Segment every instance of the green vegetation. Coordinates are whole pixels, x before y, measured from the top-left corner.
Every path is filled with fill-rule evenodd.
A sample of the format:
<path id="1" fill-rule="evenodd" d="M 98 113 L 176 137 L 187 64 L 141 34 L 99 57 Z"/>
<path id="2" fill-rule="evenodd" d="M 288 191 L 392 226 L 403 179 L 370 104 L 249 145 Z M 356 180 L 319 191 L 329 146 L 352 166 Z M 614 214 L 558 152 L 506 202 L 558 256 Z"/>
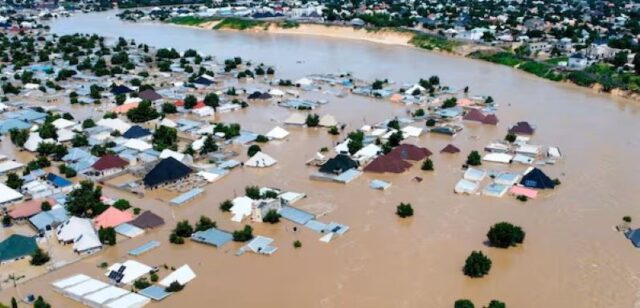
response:
<path id="1" fill-rule="evenodd" d="M 241 19 L 242 18 L 225 18 L 213 27 L 214 30 L 226 29 L 239 30 L 244 30 L 267 25 L 265 22 L 261 21 Z"/>
<path id="2" fill-rule="evenodd" d="M 185 287 L 178 282 L 179 281 L 174 281 L 167 287 L 165 289 L 166 292 L 178 292 L 182 290 Z"/>
<path id="3" fill-rule="evenodd" d="M 49 254 L 45 252 L 40 248 L 38 247 L 31 255 L 31 257 L 30 264 L 36 266 L 40 266 L 46 263 L 50 260 L 50 258 Z"/>
<path id="4" fill-rule="evenodd" d="M 400 203 L 397 207 L 396 213 L 399 217 L 404 218 L 413 216 L 413 209 L 410 203 Z"/>
<path id="5" fill-rule="evenodd" d="M 229 212 L 230 210 L 233 206 L 233 202 L 230 200 L 226 200 L 222 202 L 221 202 L 219 206 L 219 209 L 224 212 Z"/>
<path id="6" fill-rule="evenodd" d="M 253 229 L 250 225 L 245 225 L 243 229 L 234 231 L 233 234 L 233 241 L 240 242 L 246 242 L 254 238 L 252 233 Z"/>
<path id="7" fill-rule="evenodd" d="M 299 23 L 293 20 L 286 20 L 284 21 L 276 24 L 276 25 L 281 28 L 286 29 L 298 28 L 299 27 Z"/>
<path id="8" fill-rule="evenodd" d="M 250 157 L 254 156 L 257 153 L 261 151 L 261 149 L 259 145 L 253 144 L 248 148 L 247 155 Z"/>
<path id="9" fill-rule="evenodd" d="M 467 158 L 466 164 L 470 165 L 471 166 L 477 166 L 481 165 L 481 157 L 478 151 L 471 151 Z"/>
<path id="10" fill-rule="evenodd" d="M 178 222 L 176 226 L 172 231 L 170 235 L 169 241 L 174 244 L 184 244 L 184 238 L 186 237 L 190 237 L 191 235 L 194 231 L 188 220 L 185 220 Z"/>
<path id="11" fill-rule="evenodd" d="M 120 210 L 124 210 L 122 211 L 129 209 L 131 206 L 129 201 L 125 199 L 118 199 L 112 206 Z"/>
<path id="12" fill-rule="evenodd" d="M 265 215 L 263 218 L 263 222 L 266 222 L 272 224 L 278 223 L 280 220 L 280 214 L 278 214 L 276 210 L 270 209 Z"/>
<path id="13" fill-rule="evenodd" d="M 217 227 L 217 223 L 208 217 L 203 215 L 202 215 L 196 223 L 195 227 L 195 231 L 202 231 L 209 230 L 209 229 Z"/>
<path id="14" fill-rule="evenodd" d="M 518 226 L 513 225 L 507 222 L 501 222 L 492 226 L 488 232 L 487 237 L 491 246 L 501 248 L 506 248 L 517 245 L 522 243 L 525 237 L 525 232 Z"/>
<path id="15" fill-rule="evenodd" d="M 473 251 L 466 260 L 463 269 L 463 273 L 468 276 L 474 278 L 479 278 L 484 276 L 488 274 L 491 268 L 492 263 L 491 260 L 480 251 Z"/>
<path id="16" fill-rule="evenodd" d="M 301 248 L 302 246 L 302 245 L 301 241 L 297 240 L 293 242 L 293 247 L 297 249 L 297 248 Z"/>
<path id="17" fill-rule="evenodd" d="M 409 43 L 419 48 L 430 50 L 440 50 L 449 52 L 453 52 L 455 48 L 460 44 L 458 43 L 444 38 L 426 34 L 416 34 L 410 39 Z"/>
<path id="18" fill-rule="evenodd" d="M 467 299 L 458 299 L 460 300 L 456 300 L 454 304 L 454 308 L 475 308 L 474 304 L 469 300 Z"/>
<path id="19" fill-rule="evenodd" d="M 428 158 L 424 160 L 422 165 L 421 168 L 424 171 L 432 171 L 434 170 L 433 161 L 430 159 Z"/>
<path id="20" fill-rule="evenodd" d="M 102 194 L 102 188 L 99 186 L 94 187 L 94 183 L 91 181 L 80 181 L 80 187 L 73 190 L 67 195 L 66 204 L 67 211 L 72 215 L 80 217 L 87 217 L 91 218 L 98 215 L 108 208 L 108 205 L 106 205 L 100 201 Z"/>
<path id="21" fill-rule="evenodd" d="M 217 20 L 214 18 L 209 17 L 189 16 L 182 16 L 178 17 L 174 17 L 169 20 L 169 24 L 170 23 L 181 25 L 194 26 L 210 21 Z"/>
<path id="22" fill-rule="evenodd" d="M 112 227 L 103 228 L 101 227 L 98 231 L 98 236 L 102 244 L 108 245 L 112 246 L 116 244 L 116 233 L 114 228 Z"/>

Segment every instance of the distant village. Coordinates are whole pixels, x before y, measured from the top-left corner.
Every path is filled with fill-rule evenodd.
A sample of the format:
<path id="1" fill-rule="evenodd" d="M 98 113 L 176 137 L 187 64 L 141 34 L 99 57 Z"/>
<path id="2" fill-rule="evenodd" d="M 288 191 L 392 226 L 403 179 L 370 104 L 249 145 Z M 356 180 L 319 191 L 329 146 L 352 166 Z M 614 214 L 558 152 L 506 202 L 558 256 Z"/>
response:
<path id="1" fill-rule="evenodd" d="M 2 91 L 0 98 L 0 132 L 7 155 L 0 156 L 0 203 L 2 222 L 0 237 L 0 278 L 16 284 L 56 270 L 110 246 L 170 227 L 170 237 L 163 241 L 148 240 L 128 252 L 128 259 L 112 264 L 101 264 L 105 277 L 93 277 L 80 273 L 53 282 L 51 287 L 63 296 L 92 307 L 140 307 L 178 293 L 198 276 L 187 263 L 176 268 L 135 261 L 140 254 L 151 254 L 161 245 L 184 245 L 186 240 L 216 247 L 234 247 L 234 257 L 249 253 L 273 257 L 285 246 L 302 249 L 300 240 L 290 244 L 254 232 L 252 225 L 286 223 L 298 230 L 317 233 L 319 241 L 329 244 L 349 235 L 349 221 L 333 221 L 300 205 L 316 196 L 282 187 L 258 187 L 249 181 L 240 196 L 230 194 L 215 201 L 235 229 L 223 228 L 206 215 L 195 221 L 177 220 L 136 204 L 143 198 L 159 199 L 168 207 L 186 207 L 202 202 L 207 189 L 239 169 L 266 170 L 278 164 L 279 157 L 267 152 L 268 144 L 283 143 L 305 130 L 319 130 L 336 137 L 333 145 L 298 153 L 307 156 L 308 179 L 346 186 L 365 173 L 378 177 L 367 183 L 373 192 L 393 189 L 386 175 L 402 176 L 413 167 L 425 173 L 411 179 L 418 183 L 438 168 L 430 158 L 436 155 L 460 157 L 459 179 L 451 185 L 451 193 L 472 197 L 512 198 L 514 202 L 532 201 L 561 184 L 553 167 L 564 158 L 559 145 L 537 143 L 535 120 L 525 119 L 515 123 L 501 123 L 498 116 L 500 105 L 490 95 L 474 94 L 470 88 L 452 89 L 434 75 L 403 85 L 387 79 L 363 80 L 348 72 L 300 76 L 295 80 L 277 78 L 278 68 L 239 57 L 218 60 L 193 50 L 160 49 L 123 38 L 110 40 L 94 35 L 51 35 L 45 22 L 73 14 L 75 9 L 57 6 L 48 8 L 5 9 L 1 23 Z M 340 19 L 359 26 L 374 22 L 364 17 L 386 14 L 388 19 L 413 19 L 406 25 L 437 29 L 450 25 L 445 34 L 470 40 L 520 42 L 529 49 L 544 41 L 552 47 L 534 53 L 555 53 L 558 42 L 532 31 L 553 31 L 549 21 L 510 16 L 509 12 L 521 12 L 520 6 L 496 5 L 504 16 L 503 27 L 514 21 L 519 32 L 477 22 L 477 8 L 466 8 L 467 18 L 450 10 L 454 6 L 412 3 L 420 14 L 402 8 L 406 4 L 359 6 L 310 3 L 239 5 L 230 7 L 223 3 L 191 9 L 161 8 L 150 10 L 177 17 L 186 14 L 205 16 L 229 15 L 256 18 L 287 17 L 335 21 Z M 336 116 L 322 110 L 333 100 L 351 96 L 406 107 L 406 115 L 353 127 L 340 122 Z M 287 118 L 264 131 L 250 131 L 239 124 L 219 121 L 220 114 L 240 113 L 257 105 L 288 112 Z M 456 135 L 470 126 L 498 126 L 504 136 L 473 152 L 461 153 Z M 443 148 L 429 149 L 414 144 L 431 133 L 446 136 L 451 142 Z M 580 34 L 559 55 L 585 52 L 597 45 Z M 634 37 L 625 48 L 610 47 L 611 39 L 603 46 L 616 50 L 613 54 L 635 50 L 638 41 Z M 411 204 L 400 204 L 396 213 L 401 219 L 413 215 Z M 31 294 L 20 300 L 46 307 L 46 299 Z M 632 33 L 632 28 L 611 28 L 623 34 Z M 114 190 L 131 198 L 111 197 Z M 601 13 L 613 14 L 611 7 L 604 6 Z M 612 23 L 628 26 L 630 19 Z M 478 29 L 489 29 L 474 36 Z"/>

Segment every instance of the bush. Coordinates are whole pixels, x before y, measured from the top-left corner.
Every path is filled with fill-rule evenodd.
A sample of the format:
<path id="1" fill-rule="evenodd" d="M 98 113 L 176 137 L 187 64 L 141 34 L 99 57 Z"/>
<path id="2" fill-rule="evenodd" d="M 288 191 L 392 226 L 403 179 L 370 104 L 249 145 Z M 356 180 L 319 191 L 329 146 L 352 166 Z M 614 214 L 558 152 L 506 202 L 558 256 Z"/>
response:
<path id="1" fill-rule="evenodd" d="M 254 200 L 258 200 L 261 199 L 261 195 L 259 187 L 255 186 L 249 186 L 245 187 L 245 195 L 250 198 Z"/>
<path id="2" fill-rule="evenodd" d="M 488 308 L 506 308 L 506 304 L 500 301 L 496 300 L 492 300 L 487 307 Z"/>
<path id="3" fill-rule="evenodd" d="M 42 297 L 43 296 L 38 296 L 36 300 L 34 301 L 33 306 L 35 308 L 51 308 L 51 305 L 45 301 Z"/>
<path id="4" fill-rule="evenodd" d="M 50 258 L 49 254 L 45 252 L 40 248 L 39 247 L 32 253 L 31 257 L 30 264 L 35 266 L 39 266 L 44 264 L 48 262 Z"/>
<path id="5" fill-rule="evenodd" d="M 518 200 L 524 202 L 528 201 L 528 197 L 524 195 L 519 195 L 515 198 Z"/>
<path id="6" fill-rule="evenodd" d="M 268 222 L 266 223 L 274 224 L 279 222 L 280 215 L 278 214 L 276 210 L 272 209 L 268 211 L 263 218 L 263 222 Z"/>
<path id="7" fill-rule="evenodd" d="M 624 216 L 623 219 L 624 222 L 630 223 L 632 222 L 632 218 L 629 216 Z"/>
<path id="8" fill-rule="evenodd" d="M 255 140 L 255 142 L 261 143 L 265 143 L 269 141 L 269 140 L 266 136 L 262 135 L 258 135 Z"/>
<path id="9" fill-rule="evenodd" d="M 315 127 L 319 125 L 319 116 L 316 114 L 309 114 L 306 119 L 305 122 L 305 124 L 309 127 Z"/>
<path id="10" fill-rule="evenodd" d="M 515 142 L 517 137 L 516 136 L 515 134 L 509 133 L 505 136 L 505 140 L 511 143 Z"/>
<path id="11" fill-rule="evenodd" d="M 98 235 L 101 243 L 104 244 L 112 246 L 116 244 L 116 233 L 113 227 L 109 227 L 105 228 L 100 228 L 98 231 Z"/>
<path id="12" fill-rule="evenodd" d="M 496 224 L 491 227 L 487 234 L 491 246 L 501 248 L 506 248 L 517 245 L 522 243 L 525 237 L 525 233 L 519 226 L 515 226 L 507 222 L 501 222 Z"/>
<path id="13" fill-rule="evenodd" d="M 199 220 L 196 224 L 195 227 L 195 231 L 204 231 L 213 228 L 217 227 L 217 226 L 216 222 L 210 219 L 210 218 L 203 215 L 204 216 L 200 216 Z"/>
<path id="14" fill-rule="evenodd" d="M 176 234 L 175 231 L 171 233 L 169 239 L 170 243 L 179 245 L 184 244 L 184 239 Z"/>
<path id="15" fill-rule="evenodd" d="M 475 307 L 473 303 L 470 300 L 466 299 L 460 299 L 454 302 L 454 308 L 473 308 Z"/>
<path id="16" fill-rule="evenodd" d="M 245 242 L 250 240 L 254 238 L 253 237 L 252 233 L 253 229 L 250 225 L 245 225 L 245 227 L 241 230 L 237 230 L 233 232 L 233 240 L 237 242 Z"/>
<path id="17" fill-rule="evenodd" d="M 150 273 L 150 278 L 151 282 L 157 282 L 159 280 L 159 276 L 155 273 Z"/>
<path id="18" fill-rule="evenodd" d="M 41 210 L 43 211 L 47 211 L 51 210 L 51 204 L 47 201 L 43 201 L 41 204 Z"/>
<path id="19" fill-rule="evenodd" d="M 481 165 L 481 157 L 478 151 L 473 151 L 468 155 L 466 163 L 469 165 L 473 166 L 477 166 Z"/>
<path id="20" fill-rule="evenodd" d="M 302 243 L 298 240 L 297 240 L 293 242 L 293 247 L 297 249 L 297 248 L 301 248 L 302 247 Z"/>
<path id="21" fill-rule="evenodd" d="M 410 203 L 400 203 L 397 207 L 396 213 L 399 217 L 404 218 L 408 217 L 413 216 L 413 211 L 412 207 Z"/>
<path id="22" fill-rule="evenodd" d="M 252 145 L 248 148 L 247 155 L 250 157 L 254 156 L 257 153 L 261 151 L 261 147 L 255 144 L 253 145 Z"/>
<path id="23" fill-rule="evenodd" d="M 167 287 L 165 289 L 166 292 L 178 292 L 182 290 L 185 287 L 178 282 L 179 281 L 174 281 Z"/>
<path id="24" fill-rule="evenodd" d="M 123 211 L 129 209 L 131 206 L 129 202 L 127 200 L 123 199 L 119 199 L 112 205 L 116 208 Z"/>
<path id="25" fill-rule="evenodd" d="M 432 171 L 434 170 L 433 161 L 428 158 L 426 159 L 425 159 L 422 165 L 421 169 L 425 171 Z"/>
<path id="26" fill-rule="evenodd" d="M 221 211 L 225 212 L 229 212 L 230 210 L 233 206 L 233 202 L 230 200 L 226 200 L 221 203 L 220 203 L 219 207 Z"/>
<path id="27" fill-rule="evenodd" d="M 137 207 L 133 209 L 134 216 L 135 215 L 139 215 L 141 211 L 141 209 Z"/>
<path id="28" fill-rule="evenodd" d="M 144 278 L 140 278 L 134 281 L 134 287 L 139 290 L 141 290 L 151 286 L 151 283 L 146 279 L 148 278 L 142 277 Z"/>
<path id="29" fill-rule="evenodd" d="M 328 130 L 329 134 L 334 135 L 339 135 L 340 133 L 337 127 L 336 126 L 332 126 L 331 128 L 330 126 L 329 132 Z"/>
<path id="30" fill-rule="evenodd" d="M 470 277 L 475 278 L 479 278 L 484 276 L 488 274 L 491 268 L 492 263 L 490 259 L 483 254 L 482 252 L 478 251 L 473 251 L 466 260 L 463 269 L 464 274 Z"/>
<path id="31" fill-rule="evenodd" d="M 177 223 L 176 227 L 173 231 L 177 236 L 184 237 L 190 237 L 193 232 L 193 228 L 186 219 Z"/>

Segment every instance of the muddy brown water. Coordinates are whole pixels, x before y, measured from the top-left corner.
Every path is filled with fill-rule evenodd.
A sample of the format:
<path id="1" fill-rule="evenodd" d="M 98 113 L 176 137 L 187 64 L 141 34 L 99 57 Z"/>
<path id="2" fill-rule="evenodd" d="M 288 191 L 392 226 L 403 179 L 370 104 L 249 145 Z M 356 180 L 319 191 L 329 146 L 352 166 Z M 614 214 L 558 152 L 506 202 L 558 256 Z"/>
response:
<path id="1" fill-rule="evenodd" d="M 456 298 L 471 298 L 478 307 L 498 298 L 512 307 L 639 307 L 640 272 L 638 251 L 612 228 L 625 214 L 640 220 L 637 189 L 640 182 L 640 167 L 636 162 L 640 149 L 638 104 L 543 80 L 502 67 L 476 61 L 412 49 L 336 39 L 266 34 L 225 33 L 169 26 L 122 23 L 111 12 L 77 16 L 52 23 L 53 33 L 90 32 L 112 37 L 123 36 L 158 47 L 193 48 L 221 59 L 237 55 L 276 66 L 279 74 L 295 80 L 308 74 L 350 71 L 362 78 L 389 78 L 399 82 L 412 82 L 422 77 L 438 74 L 444 84 L 459 88 L 469 85 L 472 93 L 492 95 L 500 105 L 498 127 L 469 126 L 455 138 L 430 135 L 408 140 L 434 151 L 435 173 L 424 174 L 417 164 L 403 175 L 382 175 L 366 174 L 347 185 L 309 181 L 308 176 L 314 169 L 303 164 L 320 148 L 338 141 L 321 129 L 288 128 L 292 133 L 285 141 L 269 143 L 262 148 L 279 162 L 268 170 L 238 169 L 206 188 L 206 194 L 180 207 L 171 207 L 149 192 L 143 200 L 108 188 L 104 191 L 112 197 L 127 197 L 137 207 L 154 210 L 167 220 L 165 227 L 124 242 L 79 262 L 19 286 L 20 294 L 40 293 L 56 307 L 74 307 L 80 305 L 52 291 L 50 282 L 79 272 L 101 278 L 103 273 L 96 264 L 127 259 L 126 251 L 155 238 L 162 246 L 136 259 L 147 264 L 176 266 L 188 263 L 199 276 L 182 291 L 153 306 L 163 307 L 188 306 L 246 307 L 258 304 L 267 307 L 451 307 Z M 294 233 L 290 222 L 273 225 L 252 224 L 257 234 L 273 237 L 279 250 L 270 257 L 247 254 L 237 258 L 234 254 L 239 244 L 232 243 L 220 249 L 194 243 L 177 246 L 168 243 L 168 235 L 177 220 L 211 216 L 222 229 L 232 230 L 242 228 L 217 209 L 220 202 L 241 194 L 246 185 L 270 186 L 309 195 L 295 206 L 317 213 L 328 213 L 319 219 L 339 222 L 352 227 L 346 235 L 328 244 L 318 242 L 319 235 L 304 229 Z M 556 165 L 543 168 L 551 176 L 561 178 L 562 186 L 544 194 L 537 200 L 521 203 L 509 197 L 459 196 L 452 192 L 467 153 L 505 135 L 507 126 L 519 120 L 528 120 L 539 127 L 532 143 L 559 146 L 566 157 Z M 330 102 L 316 111 L 321 114 L 329 113 L 352 128 L 405 113 L 406 107 L 385 102 L 351 96 L 341 99 L 330 97 Z M 291 111 L 265 103 L 253 103 L 249 109 L 219 116 L 222 121 L 237 121 L 250 130 L 264 133 L 288 117 Z M 484 243 L 489 226 L 502 220 L 521 225 L 528 234 L 523 247 L 505 250 L 486 247 Z M 482 250 L 494 261 L 490 275 L 480 279 L 467 279 L 460 270 L 471 250 Z M 411 202 L 416 216 L 402 221 L 393 214 L 398 202 Z M 368 189 L 368 180 L 376 178 L 391 181 L 393 186 L 385 192 Z M 442 155 L 436 152 L 450 142 L 463 149 L 459 155 Z M 0 292 L 0 300 L 6 303 L 16 290 Z M 11 151 L 6 137 L 1 149 L 4 154 Z M 293 249 L 294 240 L 302 241 L 302 249 Z M 505 169 L 499 165 L 485 164 L 484 168 Z M 411 180 L 417 175 L 425 179 L 419 183 Z M 524 169 L 516 166 L 509 169 L 516 171 Z"/>

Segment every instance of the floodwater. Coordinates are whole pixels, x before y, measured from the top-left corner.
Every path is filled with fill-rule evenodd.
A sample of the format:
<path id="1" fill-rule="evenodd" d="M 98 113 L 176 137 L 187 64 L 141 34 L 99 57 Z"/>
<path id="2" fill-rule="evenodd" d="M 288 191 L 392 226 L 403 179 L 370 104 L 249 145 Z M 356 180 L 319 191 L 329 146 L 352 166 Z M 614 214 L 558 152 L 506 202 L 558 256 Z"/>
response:
<path id="1" fill-rule="evenodd" d="M 18 287 L 21 294 L 38 293 L 57 306 L 74 307 L 80 305 L 55 293 L 49 285 L 53 280 L 81 272 L 98 278 L 103 272 L 95 266 L 104 260 L 110 263 L 126 258 L 126 251 L 151 239 L 161 240 L 161 247 L 138 258 L 149 265 L 191 266 L 198 275 L 182 292 L 152 306 L 165 307 L 248 307 L 256 304 L 266 307 L 451 307 L 456 298 L 470 298 L 480 307 L 497 298 L 512 307 L 640 307 L 640 272 L 638 251 L 612 228 L 626 214 L 640 221 L 639 197 L 640 165 L 635 162 L 640 153 L 640 107 L 635 103 L 528 76 L 505 67 L 408 48 L 328 38 L 210 31 L 162 25 L 120 23 L 111 13 L 79 15 L 52 23 L 52 32 L 60 34 L 84 32 L 114 37 L 122 36 L 157 47 L 192 48 L 220 59 L 235 56 L 275 65 L 279 75 L 293 80 L 312 73 L 352 72 L 361 79 L 386 78 L 400 82 L 413 82 L 431 75 L 439 75 L 442 82 L 457 89 L 469 85 L 471 93 L 492 95 L 501 107 L 497 115 L 501 121 L 498 127 L 469 126 L 455 138 L 429 135 L 408 141 L 431 149 L 436 171 L 426 175 L 417 164 L 405 174 L 384 176 L 366 174 L 347 185 L 313 182 L 307 176 L 314 170 L 303 163 L 321 147 L 333 145 L 338 140 L 321 129 L 292 128 L 289 140 L 266 144 L 262 149 L 279 161 L 276 166 L 263 170 L 239 169 L 206 188 L 206 194 L 181 207 L 172 207 L 148 194 L 144 200 L 108 188 L 104 191 L 114 198 L 125 197 L 141 209 L 151 209 L 167 219 L 165 227 L 121 243 L 98 254 Z M 260 185 L 307 193 L 308 197 L 295 205 L 315 213 L 327 213 L 320 220 L 340 222 L 352 227 L 347 234 L 328 244 L 318 242 L 318 234 L 305 229 L 294 233 L 290 222 L 273 225 L 253 224 L 256 233 L 274 238 L 279 250 L 269 258 L 251 254 L 235 257 L 236 243 L 218 249 L 189 242 L 180 247 L 168 243 L 168 234 L 178 220 L 206 215 L 216 219 L 220 228 L 230 230 L 242 228 L 217 209 L 220 201 L 242 194 L 245 185 Z M 505 135 L 507 126 L 519 120 L 528 120 L 539 127 L 532 143 L 560 146 L 565 158 L 556 165 L 543 168 L 552 177 L 559 177 L 563 185 L 551 192 L 544 192 L 541 198 L 522 203 L 508 197 L 460 196 L 452 193 L 467 153 Z M 351 129 L 405 112 L 405 108 L 387 102 L 349 96 L 342 99 L 332 98 L 315 112 L 332 114 Z M 245 110 L 220 116 L 223 122 L 237 121 L 250 130 L 264 133 L 287 117 L 291 112 L 267 103 L 255 103 Z M 488 248 L 484 243 L 489 226 L 503 220 L 522 226 L 528 234 L 523 246 L 506 250 Z M 490 275 L 480 279 L 469 279 L 460 272 L 465 259 L 472 250 L 482 250 L 494 261 Z M 415 216 L 402 221 L 393 214 L 399 202 L 412 202 Z M 374 178 L 391 181 L 394 185 L 385 192 L 368 189 L 368 180 Z M 450 141 L 462 149 L 460 155 L 446 156 L 437 153 Z M 5 303 L 14 291 L 3 291 L 0 298 Z M 302 249 L 293 249 L 292 242 L 297 239 L 303 243 Z M 420 183 L 410 180 L 417 175 L 425 179 Z"/>

